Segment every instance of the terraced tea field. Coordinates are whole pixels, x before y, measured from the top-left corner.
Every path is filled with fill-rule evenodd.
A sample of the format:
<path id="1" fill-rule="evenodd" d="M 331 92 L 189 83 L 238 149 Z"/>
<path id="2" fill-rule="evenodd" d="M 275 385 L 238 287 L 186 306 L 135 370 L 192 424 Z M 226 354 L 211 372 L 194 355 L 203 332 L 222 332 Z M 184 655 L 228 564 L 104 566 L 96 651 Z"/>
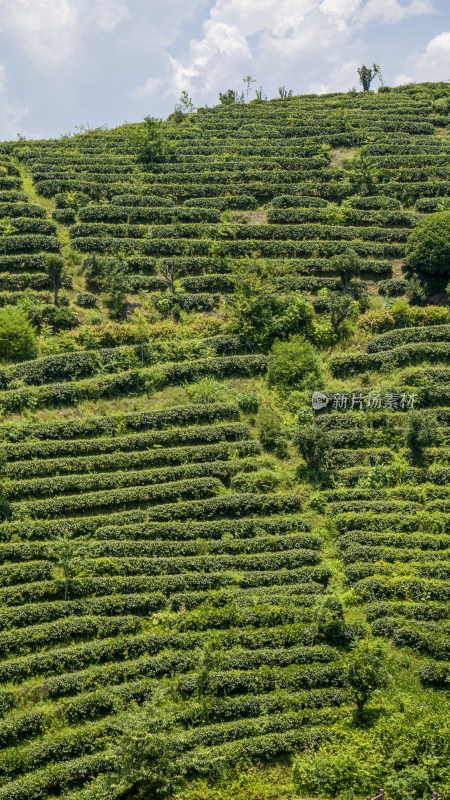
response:
<path id="1" fill-rule="evenodd" d="M 416 278 L 408 264 L 408 238 L 426 220 L 449 215 L 449 84 L 421 84 L 377 92 L 306 96 L 205 109 L 160 123 L 170 148 L 165 158 L 145 164 L 139 154 L 139 124 L 42 141 L 3 142 L 0 148 L 0 314 L 22 309 L 33 326 L 35 358 L 4 358 L 0 370 L 0 442 L 3 486 L 0 531 L 0 800 L 108 800 L 137 797 L 137 788 L 120 786 L 121 742 L 138 723 L 157 727 L 188 782 L 179 798 L 218 798 L 214 789 L 255 763 L 270 776 L 353 733 L 360 736 L 347 668 L 358 641 L 382 642 L 392 681 L 370 700 L 366 728 L 402 723 L 414 740 L 417 715 L 448 733 L 450 557 L 450 421 L 449 264 Z M 407 793 L 414 798 L 449 789 L 446 759 L 435 745 L 435 771 L 417 777 L 423 751 L 391 771 L 412 770 Z M 364 783 L 344 786 L 359 795 L 376 794 L 385 774 L 377 771 Z M 281 798 L 337 794 L 305 782 Z M 278 350 L 279 341 L 307 350 L 313 366 Z M 313 430 L 320 461 L 312 469 L 304 443 Z M 347 280 L 335 257 L 349 255 L 359 263 Z M 50 254 L 62 256 L 63 274 L 52 274 Z M 325 394 L 323 408 L 312 411 L 312 390 Z M 400 800 L 401 790 L 392 782 L 389 797 Z"/>

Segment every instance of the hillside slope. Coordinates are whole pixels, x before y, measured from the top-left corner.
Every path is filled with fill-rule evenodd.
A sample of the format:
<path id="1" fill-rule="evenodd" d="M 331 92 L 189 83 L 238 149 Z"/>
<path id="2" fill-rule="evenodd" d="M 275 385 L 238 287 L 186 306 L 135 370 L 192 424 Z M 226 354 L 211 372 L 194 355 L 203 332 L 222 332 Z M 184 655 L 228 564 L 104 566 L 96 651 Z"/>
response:
<path id="1" fill-rule="evenodd" d="M 223 781 L 222 765 L 254 776 L 249 763 L 266 763 L 256 797 L 284 798 L 354 788 L 357 794 L 377 793 L 383 772 L 328 785 L 297 777 L 297 793 L 290 783 L 290 758 L 300 752 L 305 762 L 321 744 L 365 736 L 352 721 L 354 706 L 344 677 L 351 646 L 366 635 L 385 644 L 392 681 L 372 702 L 372 729 L 402 730 L 419 743 L 419 725 L 448 726 L 450 557 L 449 504 L 450 344 L 449 271 L 423 276 L 415 295 L 404 257 L 408 235 L 427 215 L 449 209 L 449 84 L 424 84 L 377 92 L 309 96 L 204 109 L 162 123 L 168 152 L 155 164 L 138 157 L 142 124 L 45 141 L 4 143 L 0 147 L 0 296 L 2 306 L 24 308 L 37 333 L 38 356 L 0 366 L 0 427 L 4 492 L 0 544 L 0 743 L 0 800 L 125 798 L 106 778 L 117 762 L 120 733 L 137 724 L 139 708 L 168 721 L 165 735 L 189 778 L 200 782 L 182 797 L 213 797 L 221 773 L 224 792 L 239 797 L 231 771 Z M 434 774 L 412 748 L 388 769 L 403 775 L 403 783 L 390 782 L 390 797 L 421 797 L 449 782 L 438 753 Z M 276 355 L 279 339 L 315 348 L 311 376 Z M 417 409 L 433 434 L 414 459 L 405 438 L 409 417 Z M 309 470 L 300 452 L 309 429 L 319 430 L 327 444 L 326 461 Z M 358 257 L 357 279 L 347 287 L 333 257 L 349 249 Z M 51 274 L 49 254 L 60 254 L 65 264 L 61 279 Z M 322 392 L 315 412 L 310 399 L 313 390 Z"/>

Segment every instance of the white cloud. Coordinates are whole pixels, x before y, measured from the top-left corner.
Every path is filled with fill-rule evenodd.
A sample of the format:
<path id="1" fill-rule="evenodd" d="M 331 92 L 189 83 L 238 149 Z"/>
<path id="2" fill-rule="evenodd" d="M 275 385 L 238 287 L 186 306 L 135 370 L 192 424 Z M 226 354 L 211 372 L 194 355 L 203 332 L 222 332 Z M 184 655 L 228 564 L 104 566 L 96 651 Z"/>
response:
<path id="1" fill-rule="evenodd" d="M 192 91 L 192 78 L 201 77 L 206 91 L 212 88 L 219 77 L 223 75 L 224 69 L 229 68 L 252 59 L 250 48 L 246 38 L 242 34 L 237 26 L 223 22 L 210 20 L 205 27 L 205 36 L 202 40 L 191 42 L 191 58 L 189 63 L 184 65 L 175 59 L 170 59 L 172 70 L 172 87 L 178 92 L 185 89 Z"/>
<path id="2" fill-rule="evenodd" d="M 98 28 L 103 31 L 108 33 L 112 33 L 118 25 L 121 22 L 129 16 L 129 11 L 124 4 L 115 0 L 96 0 L 96 3 L 92 6 L 91 15 Z"/>
<path id="3" fill-rule="evenodd" d="M 163 83 L 162 79 L 157 77 L 149 77 L 145 84 L 142 86 L 137 88 L 133 91 L 132 96 L 136 98 L 146 98 L 156 94 L 161 88 Z"/>
<path id="4" fill-rule="evenodd" d="M 395 79 L 395 85 L 401 85 L 416 81 L 446 81 L 450 79 L 450 30 L 439 34 L 428 43 L 424 52 L 411 55 L 407 60 L 404 72 L 397 75 Z"/>
<path id="5" fill-rule="evenodd" d="M 330 79 L 324 82 L 313 82 L 309 85 L 308 89 L 311 93 L 322 94 L 330 93 L 336 91 L 349 90 L 354 86 L 356 82 L 355 78 L 359 64 L 356 60 L 345 61 L 342 65 L 330 65 L 329 73 Z"/>
<path id="6" fill-rule="evenodd" d="M 74 35 L 78 22 L 77 10 L 69 0 L 16 0 L 12 3 L 4 0 L 0 6 L 0 21 L 3 31 L 11 35 L 25 52 L 38 61 L 46 63 L 53 63 L 63 61 L 71 57 L 74 47 Z"/>
<path id="7" fill-rule="evenodd" d="M 433 13 L 433 5 L 432 0 L 413 0 L 406 6 L 401 5 L 397 0 L 368 0 L 359 17 L 359 25 L 366 25 L 371 22 L 381 22 L 387 24 L 394 24 L 413 17 Z"/>
<path id="8" fill-rule="evenodd" d="M 124 4 L 117 0 L 0 0 L 0 25 L 3 33 L 8 34 L 13 40 L 28 56 L 43 66 L 53 66 L 58 63 L 68 62 L 80 50 L 84 30 L 92 27 L 103 32 L 112 33 L 121 21 L 127 17 L 129 12 Z"/>
<path id="9" fill-rule="evenodd" d="M 4 65 L 0 63 L 0 140 L 9 140 L 14 139 L 21 130 L 21 125 L 23 118 L 28 114 L 28 109 L 20 106 L 16 103 L 9 100 L 7 92 L 7 80 L 6 71 Z"/>
<path id="10" fill-rule="evenodd" d="M 310 75 L 308 90 L 316 90 L 317 86 L 346 90 L 351 83 L 348 53 L 349 42 L 353 45 L 352 56 L 357 57 L 361 46 L 361 32 L 372 23 L 393 24 L 415 16 L 432 13 L 432 0 L 411 0 L 402 6 L 397 0 L 216 0 L 208 18 L 203 22 L 201 38 L 191 40 L 188 58 L 171 58 L 172 71 L 171 84 L 174 91 L 198 89 L 204 94 L 224 88 L 224 75 L 227 86 L 239 85 L 241 75 L 252 68 L 272 77 L 294 63 L 299 70 Z M 319 66 L 319 58 L 322 66 L 329 62 L 333 73 L 332 81 L 315 81 L 312 76 Z"/>

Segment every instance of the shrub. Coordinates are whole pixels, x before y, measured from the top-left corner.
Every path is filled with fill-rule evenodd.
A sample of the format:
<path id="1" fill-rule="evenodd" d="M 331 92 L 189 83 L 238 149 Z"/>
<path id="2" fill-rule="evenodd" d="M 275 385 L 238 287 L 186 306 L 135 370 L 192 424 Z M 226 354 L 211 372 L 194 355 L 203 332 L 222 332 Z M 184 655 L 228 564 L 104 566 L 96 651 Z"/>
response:
<path id="1" fill-rule="evenodd" d="M 253 414 L 258 412 L 259 405 L 259 401 L 258 396 L 255 392 L 247 392 L 236 395 L 236 400 L 240 409 L 246 413 Z"/>
<path id="2" fill-rule="evenodd" d="M 64 209 L 58 209 L 52 213 L 52 217 L 58 222 L 62 224 L 69 225 L 73 225 L 76 221 L 76 212 L 72 209 L 66 208 Z"/>
<path id="3" fill-rule="evenodd" d="M 232 478 L 230 484 L 233 490 L 243 492 L 257 492 L 266 493 L 274 491 L 280 485 L 280 478 L 278 474 L 267 468 L 263 468 L 255 473 L 239 473 Z"/>
<path id="4" fill-rule="evenodd" d="M 96 296 L 89 292 L 82 292 L 77 295 L 75 303 L 82 308 L 95 308 L 97 305 L 97 300 Z"/>
<path id="5" fill-rule="evenodd" d="M 410 235 L 406 243 L 405 260 L 408 266 L 417 271 L 434 274 L 446 274 L 450 269 L 450 210 L 429 215 L 419 223 Z"/>
<path id="6" fill-rule="evenodd" d="M 319 356 L 313 345 L 305 339 L 304 335 L 295 335 L 287 342 L 275 341 L 271 351 L 271 358 L 268 368 L 268 385 L 277 386 L 283 389 L 295 389 L 316 388 L 321 382 L 322 371 Z"/>
<path id="7" fill-rule="evenodd" d="M 37 338 L 35 332 L 25 311 L 18 307 L 8 306 L 0 309 L 0 357 L 3 361 L 16 362 L 28 360 L 36 357 L 38 350 Z"/>
<path id="8" fill-rule="evenodd" d="M 186 392 L 191 402 L 196 403 L 208 404 L 216 402 L 218 394 L 220 390 L 220 385 L 216 379 L 212 376 L 207 375 L 196 382 L 186 387 Z"/>

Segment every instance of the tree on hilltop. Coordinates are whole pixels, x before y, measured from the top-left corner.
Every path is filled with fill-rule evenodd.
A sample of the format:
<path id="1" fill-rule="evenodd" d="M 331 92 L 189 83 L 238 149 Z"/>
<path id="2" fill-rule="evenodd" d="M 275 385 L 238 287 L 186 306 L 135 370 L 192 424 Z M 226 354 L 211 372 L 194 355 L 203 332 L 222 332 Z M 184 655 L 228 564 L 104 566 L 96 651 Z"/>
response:
<path id="1" fill-rule="evenodd" d="M 196 108 L 191 98 L 186 90 L 183 90 L 180 95 L 179 102 L 175 107 L 175 113 L 184 114 L 189 114 L 195 112 Z"/>
<path id="2" fill-rule="evenodd" d="M 226 105 L 231 105 L 237 103 L 244 103 L 244 93 L 239 94 L 235 89 L 229 89 L 225 92 L 219 92 L 219 100 L 221 104 Z"/>
<path id="3" fill-rule="evenodd" d="M 373 63 L 372 68 L 368 67 L 363 64 L 358 70 L 359 80 L 362 86 L 364 92 L 369 92 L 371 84 L 377 76 L 382 83 L 383 80 L 379 65 Z"/>

